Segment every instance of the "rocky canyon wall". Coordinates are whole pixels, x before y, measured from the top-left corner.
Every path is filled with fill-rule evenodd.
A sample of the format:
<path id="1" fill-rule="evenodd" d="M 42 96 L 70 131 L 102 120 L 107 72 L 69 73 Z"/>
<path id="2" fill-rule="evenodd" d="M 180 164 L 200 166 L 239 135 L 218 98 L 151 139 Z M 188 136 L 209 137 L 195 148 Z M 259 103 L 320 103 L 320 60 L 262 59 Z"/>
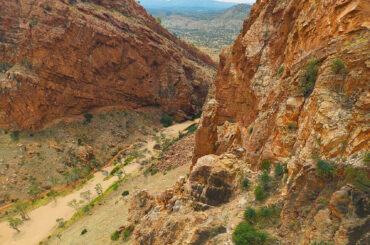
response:
<path id="1" fill-rule="evenodd" d="M 369 82 L 370 68 L 370 3 L 365 0 L 258 0 L 252 8 L 250 16 L 244 23 L 241 33 L 232 45 L 224 49 L 220 56 L 220 63 L 215 81 L 215 98 L 205 105 L 196 139 L 192 168 L 188 179 L 182 178 L 174 187 L 147 201 L 145 212 L 136 205 L 145 192 L 138 193 L 132 205 L 131 215 L 135 216 L 140 209 L 142 219 L 134 220 L 140 224 L 134 228 L 133 244 L 234 244 L 233 234 L 247 207 L 268 210 L 272 207 L 278 207 L 278 221 L 256 225 L 270 233 L 269 238 L 259 243 L 235 243 L 245 244 L 368 244 L 370 235 L 368 230 L 370 210 L 369 189 L 369 148 L 370 130 L 369 126 L 370 92 Z M 256 191 L 271 170 L 265 166 L 265 172 L 261 171 L 263 160 L 276 166 L 281 163 L 286 166 L 284 178 L 280 179 L 274 175 L 269 187 L 264 188 L 268 195 L 258 200 Z M 248 179 L 246 191 L 240 184 L 243 179 Z M 319 162 L 329 168 L 324 170 Z M 325 176 L 319 171 L 327 171 Z"/>
<path id="2" fill-rule="evenodd" d="M 214 73 L 215 64 L 208 56 L 200 52 L 195 48 L 176 38 L 164 28 L 138 4 L 132 0 L 117 1 L 109 0 L 76 1 L 58 0 L 21 0 L 13 1 L 1 0 L 0 19 L 0 90 L 0 128 L 16 130 L 37 130 L 59 118 L 82 114 L 92 109 L 107 106 L 118 106 L 124 109 L 133 109 L 146 106 L 159 106 L 166 112 L 181 120 L 189 117 L 199 111 L 203 104 Z"/>

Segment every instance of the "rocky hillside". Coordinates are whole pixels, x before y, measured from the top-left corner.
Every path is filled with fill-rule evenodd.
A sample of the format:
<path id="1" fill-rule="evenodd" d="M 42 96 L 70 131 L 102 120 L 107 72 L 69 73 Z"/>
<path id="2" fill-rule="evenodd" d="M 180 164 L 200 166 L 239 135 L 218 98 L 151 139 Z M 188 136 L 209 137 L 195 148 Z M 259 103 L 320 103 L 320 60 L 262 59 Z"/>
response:
<path id="1" fill-rule="evenodd" d="M 214 69 L 214 63 L 209 57 L 201 53 L 195 48 L 177 39 L 157 22 L 145 9 L 132 0 L 115 1 L 111 0 L 88 0 L 84 1 L 74 0 L 27 0 L 11 1 L 1 0 L 0 23 L 0 127 L 13 130 L 37 130 L 61 118 L 85 113 L 95 108 L 110 106 L 119 106 L 125 109 L 133 109 L 148 106 L 160 106 L 162 110 L 181 120 L 189 117 L 199 111 L 205 99 Z"/>
<path id="2" fill-rule="evenodd" d="M 260 244 L 369 244 L 370 207 L 369 152 L 370 133 L 369 122 L 370 97 L 369 88 L 370 63 L 369 2 L 365 0 L 320 1 L 304 0 L 259 0 L 252 8 L 250 16 L 244 23 L 242 31 L 233 44 L 222 52 L 215 84 L 216 88 L 215 98 L 205 106 L 196 139 L 193 164 L 189 178 L 180 178 L 175 186 L 154 197 L 143 191 L 137 193 L 130 210 L 132 226 L 127 226 L 126 230 L 133 230 L 132 240 L 134 244 Z"/>

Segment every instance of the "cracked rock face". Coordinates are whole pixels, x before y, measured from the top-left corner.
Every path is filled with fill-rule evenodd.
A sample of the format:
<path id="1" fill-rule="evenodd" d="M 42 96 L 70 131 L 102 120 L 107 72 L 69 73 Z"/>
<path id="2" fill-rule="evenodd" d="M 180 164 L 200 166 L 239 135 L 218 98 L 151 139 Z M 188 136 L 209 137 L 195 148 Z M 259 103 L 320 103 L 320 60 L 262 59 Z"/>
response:
<path id="1" fill-rule="evenodd" d="M 149 106 L 159 106 L 166 112 L 181 120 L 185 119 L 198 112 L 203 104 L 209 88 L 215 68 L 213 61 L 195 48 L 177 39 L 165 29 L 142 7 L 132 0 L 117 1 L 107 0 L 95 0 L 83 3 L 79 1 L 71 6 L 68 1 L 26 0 L 12 1 L 0 0 L 0 69 L 5 65 L 9 70 L 5 73 L 0 73 L 0 128 L 36 130 L 61 118 L 85 113 L 95 108 L 113 106 L 126 110 Z"/>

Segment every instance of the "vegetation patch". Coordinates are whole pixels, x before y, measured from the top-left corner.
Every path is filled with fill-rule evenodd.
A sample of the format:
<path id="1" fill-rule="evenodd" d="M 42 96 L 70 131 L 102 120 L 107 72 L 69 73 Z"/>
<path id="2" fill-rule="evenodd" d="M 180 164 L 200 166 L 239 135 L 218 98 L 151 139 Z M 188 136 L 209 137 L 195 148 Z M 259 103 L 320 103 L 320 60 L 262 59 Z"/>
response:
<path id="1" fill-rule="evenodd" d="M 316 165 L 316 170 L 319 175 L 325 178 L 329 178 L 333 177 L 336 173 L 337 170 L 335 165 L 332 163 L 328 162 L 324 160 L 318 159 Z"/>
<path id="2" fill-rule="evenodd" d="M 267 244 L 268 237 L 268 233 L 260 230 L 255 227 L 248 222 L 242 222 L 237 225 L 237 226 L 232 235 L 232 238 L 236 245 L 260 245 Z"/>
<path id="3" fill-rule="evenodd" d="M 333 63 L 331 68 L 332 68 L 333 73 L 336 74 L 344 74 L 348 72 L 348 68 L 346 67 L 346 63 L 345 63 L 341 60 L 340 59 L 336 59 Z"/>
<path id="4" fill-rule="evenodd" d="M 163 114 L 162 119 L 161 117 L 160 122 L 164 127 L 168 127 L 172 125 L 173 123 L 173 118 L 167 114 Z"/>
<path id="5" fill-rule="evenodd" d="M 307 97 L 313 92 L 317 78 L 318 70 L 319 72 L 319 67 L 317 66 L 318 62 L 318 60 L 317 59 L 313 59 L 309 61 L 309 63 L 303 68 L 304 70 L 304 74 L 302 78 L 301 79 L 301 87 L 300 89 L 304 96 Z"/>
<path id="6" fill-rule="evenodd" d="M 266 160 L 264 160 L 261 164 L 261 168 L 264 170 L 269 171 L 271 169 L 271 165 L 270 161 Z"/>

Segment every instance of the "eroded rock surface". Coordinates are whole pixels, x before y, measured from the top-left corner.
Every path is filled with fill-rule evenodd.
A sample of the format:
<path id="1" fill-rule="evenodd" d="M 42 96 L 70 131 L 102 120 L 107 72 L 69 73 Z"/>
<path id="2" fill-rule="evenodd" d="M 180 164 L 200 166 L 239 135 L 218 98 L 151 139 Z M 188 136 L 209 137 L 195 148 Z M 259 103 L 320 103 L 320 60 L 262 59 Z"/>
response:
<path id="1" fill-rule="evenodd" d="M 132 0 L 117 1 L 107 0 L 95 0 L 70 4 L 68 0 L 43 1 L 27 0 L 12 1 L 0 0 L 0 69 L 6 73 L 0 73 L 0 127 L 15 130 L 37 130 L 60 118 L 85 113 L 94 108 L 109 106 L 117 106 L 121 109 L 133 109 L 146 106 L 159 106 L 166 112 L 181 120 L 185 119 L 198 112 L 207 95 L 215 65 L 211 59 L 183 41 L 177 39 L 163 27 L 137 3 Z"/>

